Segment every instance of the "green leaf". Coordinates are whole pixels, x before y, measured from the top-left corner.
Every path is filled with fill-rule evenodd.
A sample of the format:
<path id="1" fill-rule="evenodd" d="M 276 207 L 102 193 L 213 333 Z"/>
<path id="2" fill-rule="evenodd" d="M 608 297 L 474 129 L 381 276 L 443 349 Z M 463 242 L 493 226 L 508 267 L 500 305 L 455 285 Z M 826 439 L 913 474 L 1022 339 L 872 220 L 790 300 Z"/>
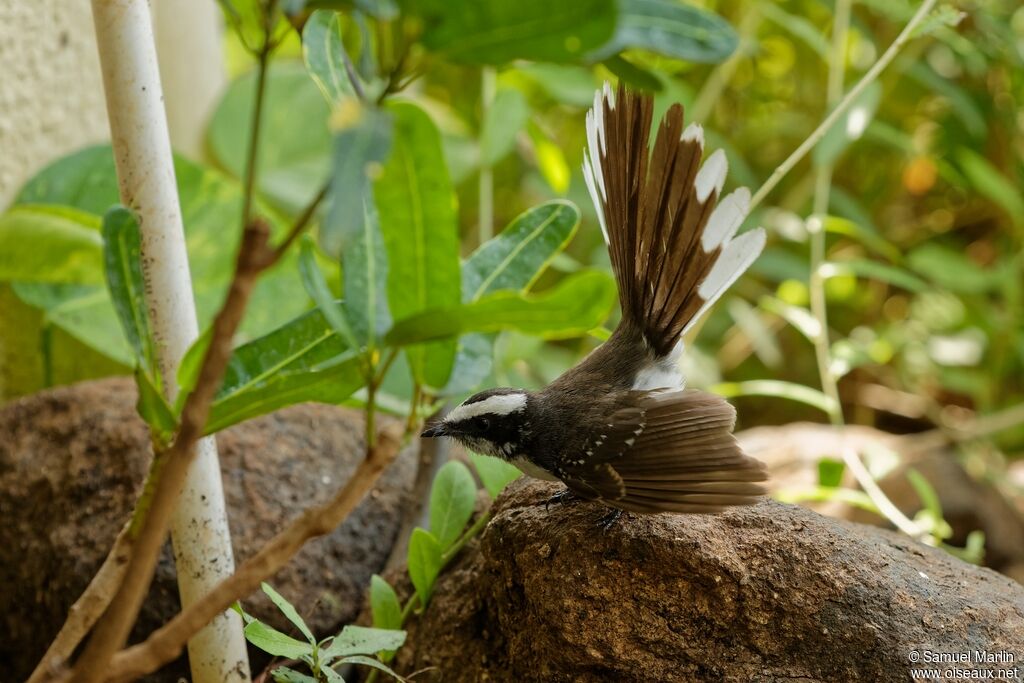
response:
<path id="1" fill-rule="evenodd" d="M 149 324 L 145 290 L 141 266 L 141 239 L 138 223 L 134 214 L 124 207 L 113 207 L 103 217 L 102 233 L 104 242 L 104 261 L 107 283 L 113 305 L 120 321 L 124 334 L 135 353 L 136 361 L 150 375 L 157 378 L 159 370 L 157 366 Z"/>
<path id="2" fill-rule="evenodd" d="M 332 258 L 347 257 L 347 251 L 360 241 L 366 226 L 366 214 L 360 208 L 374 202 L 370 178 L 387 158 L 392 139 L 392 120 L 389 114 L 372 107 L 365 106 L 355 99 L 348 99 L 340 105 L 335 116 L 341 123 L 334 136 L 331 184 L 331 198 L 327 216 L 320 230 L 320 245 Z"/>
<path id="3" fill-rule="evenodd" d="M 715 63 L 723 61 L 734 52 L 738 44 L 738 38 L 734 30 L 724 19 L 709 11 L 669 0 L 620 0 L 617 28 L 612 39 L 600 48 L 587 56 L 591 59 L 600 60 L 629 48 L 637 48 L 692 62 Z"/>
<path id="4" fill-rule="evenodd" d="M 175 167 L 200 330 L 206 328 L 221 305 L 232 274 L 240 232 L 235 227 L 239 220 L 242 194 L 240 185 L 222 174 L 175 156 Z M 48 320 L 91 348 L 123 364 L 132 365 L 133 352 L 125 341 L 105 286 L 56 284 L 18 283 L 16 289 L 19 297 L 44 311 Z M 109 146 L 97 146 L 80 151 L 56 161 L 31 179 L 18 196 L 18 204 L 60 204 L 69 207 L 61 210 L 78 215 L 87 211 L 98 227 L 102 213 L 120 200 L 112 152 Z M 265 273 L 257 283 L 238 334 L 242 341 L 263 334 L 306 310 L 309 304 L 295 268 L 295 253 L 288 253 L 278 266 Z M 275 234 L 279 235 L 287 228 L 277 214 L 258 203 L 258 211 L 268 219 Z"/>
<path id="5" fill-rule="evenodd" d="M 877 82 L 872 82 L 856 99 L 839 119 L 828 130 L 812 151 L 812 158 L 815 164 L 820 166 L 833 164 L 850 144 L 861 137 L 876 112 L 881 99 L 882 86 Z"/>
<path id="6" fill-rule="evenodd" d="M 928 284 L 913 274 L 903 269 L 870 260 L 853 259 L 839 262 L 828 262 L 821 265 L 820 270 L 821 274 L 825 279 L 841 275 L 851 274 L 861 277 L 889 283 L 912 292 L 921 292 L 930 290 Z"/>
<path id="7" fill-rule="evenodd" d="M 973 262 L 963 252 L 935 242 L 926 242 L 912 250 L 908 256 L 908 264 L 917 273 L 952 292 L 964 294 L 979 294 L 994 290 L 1000 285 L 1000 276 L 998 272 L 988 271 Z"/>
<path id="8" fill-rule="evenodd" d="M 199 374 L 212 336 L 212 328 L 208 328 L 192 343 L 183 356 L 179 364 L 177 373 L 178 395 L 175 402 L 174 414 L 179 415 L 189 394 L 193 391 L 198 381 Z"/>
<path id="9" fill-rule="evenodd" d="M 373 624 L 376 628 L 396 630 L 401 628 L 401 607 L 395 591 L 387 581 L 375 573 L 371 578 L 370 597 Z"/>
<path id="10" fill-rule="evenodd" d="M 389 344 L 402 345 L 453 337 L 466 332 L 494 332 L 506 329 L 513 329 L 551 339 L 582 336 L 605 320 L 616 298 L 614 283 L 606 273 L 599 271 L 583 271 L 566 279 L 555 288 L 538 295 L 524 295 L 512 292 L 500 291 L 468 304 L 429 311 L 398 322 L 385 337 Z"/>
<path id="11" fill-rule="evenodd" d="M 285 406 L 309 400 L 338 405 L 364 384 L 362 359 L 343 342 L 327 323 L 321 311 L 317 310 L 303 315 L 269 334 L 235 349 L 227 367 L 222 385 L 212 406 L 205 433 L 212 433 L 245 419 L 264 414 Z"/>
<path id="12" fill-rule="evenodd" d="M 727 398 L 742 396 L 765 396 L 783 398 L 803 403 L 819 409 L 827 414 L 831 414 L 839 408 L 832 399 L 820 391 L 806 386 L 784 381 L 772 380 L 753 380 L 741 382 L 720 383 L 713 386 L 711 390 Z"/>
<path id="13" fill-rule="evenodd" d="M 103 280 L 102 238 L 96 216 L 64 207 L 40 205 L 23 205 L 14 207 L 0 217 L 0 281 L 53 282 L 88 284 L 101 284 Z"/>
<path id="14" fill-rule="evenodd" d="M 317 683 L 316 679 L 306 674 L 299 672 L 287 667 L 282 666 L 271 669 L 271 676 L 275 683 Z"/>
<path id="15" fill-rule="evenodd" d="M 497 92 L 493 101 L 488 107 L 481 129 L 480 140 L 481 164 L 486 167 L 493 166 L 514 148 L 516 137 L 529 118 L 530 110 L 525 98 L 520 91 L 513 88 L 503 88 Z"/>
<path id="16" fill-rule="evenodd" d="M 343 287 L 345 296 L 343 307 L 354 334 L 361 344 L 373 349 L 391 324 L 391 317 L 388 306 L 387 289 L 388 262 L 375 205 L 369 201 L 363 204 L 364 218 L 360 232 L 354 241 L 342 251 L 342 263 Z"/>
<path id="17" fill-rule="evenodd" d="M 317 10 L 308 18 L 302 32 L 303 56 L 308 73 L 329 103 L 336 104 L 347 98 L 356 96 L 345 66 L 343 55 L 345 48 L 342 38 L 342 18 L 339 12 L 328 10 Z"/>
<path id="18" fill-rule="evenodd" d="M 1024 227 L 1024 200 L 1018 187 L 979 153 L 961 146 L 956 153 L 957 161 L 970 182 L 978 192 L 1003 209 L 1015 225 Z"/>
<path id="19" fill-rule="evenodd" d="M 307 234 L 301 241 L 299 265 L 303 283 L 307 292 L 316 303 L 319 309 L 334 331 L 338 333 L 350 348 L 358 348 L 359 344 L 356 340 L 341 305 L 334 299 L 326 280 L 316 260 L 315 247 L 312 239 Z"/>
<path id="20" fill-rule="evenodd" d="M 305 655 L 311 654 L 315 646 L 298 640 L 278 631 L 263 623 L 255 620 L 245 626 L 244 635 L 249 642 L 258 648 L 272 655 L 292 659 L 298 659 Z"/>
<path id="21" fill-rule="evenodd" d="M 137 366 L 135 370 L 135 378 L 138 391 L 137 412 L 147 424 L 159 444 L 165 446 L 170 443 L 172 438 L 178 427 L 177 420 L 175 414 L 158 388 L 155 381 L 142 368 Z"/>
<path id="22" fill-rule="evenodd" d="M 514 3 L 503 0 L 477 0 L 471 3 L 459 3 L 446 0 L 420 0 L 408 4 L 407 11 L 420 15 L 425 23 L 423 42 L 428 49 L 439 52 L 452 61 L 477 64 L 499 64 L 518 59 L 537 61 L 566 62 L 575 61 L 606 43 L 615 31 L 617 8 L 615 0 L 577 0 L 573 2 L 552 4 L 546 0 L 520 0 Z"/>
<path id="23" fill-rule="evenodd" d="M 603 65 L 623 82 L 639 89 L 654 93 L 662 91 L 664 87 L 660 79 L 654 73 L 627 60 L 620 55 L 612 55 L 603 60 Z"/>
<path id="24" fill-rule="evenodd" d="M 290 215 L 295 215 L 308 204 L 330 175 L 331 137 L 327 123 L 330 109 L 301 64 L 274 60 L 268 73 L 259 148 L 257 181 L 259 192 L 276 207 Z M 210 152 L 219 166 L 238 179 L 243 178 L 251 135 L 251 109 L 255 97 L 256 75 L 255 70 L 242 75 L 230 84 L 211 118 L 207 133 Z"/>
<path id="25" fill-rule="evenodd" d="M 841 485 L 843 476 L 845 469 L 845 463 L 841 460 L 830 458 L 822 458 L 818 463 L 818 482 L 820 487 L 837 487 Z"/>
<path id="26" fill-rule="evenodd" d="M 522 474 L 520 470 L 509 463 L 498 458 L 474 453 L 470 453 L 470 458 L 482 483 L 492 498 L 496 498 L 507 485 L 518 478 Z"/>
<path id="27" fill-rule="evenodd" d="M 442 552 L 447 550 L 459 537 L 472 515 L 476 498 L 476 486 L 469 470 L 463 463 L 456 461 L 449 461 L 442 466 L 435 477 L 432 487 L 430 499 L 430 529 L 439 542 Z"/>
<path id="28" fill-rule="evenodd" d="M 442 551 L 440 544 L 434 535 L 424 529 L 417 527 L 413 531 L 410 539 L 407 562 L 410 577 L 422 606 L 428 605 L 434 583 L 440 571 Z"/>
<path id="29" fill-rule="evenodd" d="M 370 628 L 353 625 L 348 625 L 333 639 L 331 643 L 324 651 L 324 655 L 329 658 L 344 657 L 355 655 L 372 655 L 379 652 L 396 650 L 402 646 L 406 639 L 406 631 L 377 628 Z"/>
<path id="30" fill-rule="evenodd" d="M 385 664 L 375 659 L 363 656 L 353 655 L 343 659 L 337 664 L 350 664 L 367 666 L 384 672 L 398 681 L 403 681 L 407 680 L 400 676 Z"/>
<path id="31" fill-rule="evenodd" d="M 462 265 L 462 300 L 466 303 L 477 301 L 483 296 L 501 290 L 526 292 L 543 273 L 556 255 L 562 251 L 575 234 L 579 225 L 580 213 L 574 204 L 565 200 L 554 200 L 534 207 L 519 215 L 498 235 L 480 246 Z"/>
<path id="32" fill-rule="evenodd" d="M 327 683 L 346 683 L 343 677 L 333 669 L 328 666 L 320 669 L 321 674 L 325 677 Z"/>
<path id="33" fill-rule="evenodd" d="M 261 587 L 263 591 L 273 603 L 284 615 L 291 623 L 295 625 L 311 644 L 315 647 L 317 642 L 309 628 L 291 603 L 289 602 L 272 587 L 267 582 L 262 582 Z"/>
<path id="34" fill-rule="evenodd" d="M 391 314 L 397 319 L 460 303 L 459 243 L 455 209 L 456 198 L 444 162 L 439 132 L 424 111 L 410 103 L 398 103 L 389 108 L 395 119 L 393 146 L 390 157 L 374 189 L 388 260 L 388 301 Z M 454 339 L 405 349 L 407 361 L 415 379 L 428 387 L 443 388 L 451 373 L 456 351 Z"/>
<path id="35" fill-rule="evenodd" d="M 877 230 L 866 221 L 862 222 L 836 216 L 829 215 L 824 217 L 823 222 L 824 230 L 829 233 L 847 236 L 856 240 L 879 255 L 894 263 L 900 263 L 903 257 L 901 251 L 893 244 L 881 236 Z"/>

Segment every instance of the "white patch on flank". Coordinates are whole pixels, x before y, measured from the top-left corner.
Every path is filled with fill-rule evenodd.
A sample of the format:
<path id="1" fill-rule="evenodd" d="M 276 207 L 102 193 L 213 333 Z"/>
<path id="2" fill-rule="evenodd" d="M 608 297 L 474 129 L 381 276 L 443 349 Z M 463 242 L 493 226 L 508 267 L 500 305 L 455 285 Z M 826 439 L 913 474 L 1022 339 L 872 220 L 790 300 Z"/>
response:
<path id="1" fill-rule="evenodd" d="M 634 380 L 633 390 L 644 390 L 665 389 L 680 390 L 684 388 L 685 380 L 678 362 L 682 351 L 683 344 L 679 341 L 670 354 L 653 362 L 641 369 Z"/>
<path id="2" fill-rule="evenodd" d="M 695 141 L 701 149 L 703 149 L 704 143 L 704 133 L 703 128 L 700 124 L 694 123 L 690 123 L 684 130 L 681 136 L 681 141 L 685 142 L 690 141 Z"/>
<path id="3" fill-rule="evenodd" d="M 517 456 L 509 461 L 522 472 L 531 477 L 547 481 L 557 481 L 558 479 L 548 471 L 532 463 L 526 458 L 522 456 Z"/>
<path id="4" fill-rule="evenodd" d="M 704 163 L 699 171 L 695 180 L 696 193 L 698 201 L 704 202 L 714 189 L 720 194 L 727 172 L 727 161 L 724 151 L 720 149 L 714 152 Z"/>
<path id="5" fill-rule="evenodd" d="M 527 402 L 527 395 L 523 393 L 512 393 L 510 394 L 498 394 L 477 402 L 457 406 L 444 420 L 448 423 L 457 423 L 467 419 L 483 415 L 495 415 L 504 416 L 524 409 Z"/>
<path id="6" fill-rule="evenodd" d="M 746 188 L 739 188 L 720 200 L 712 213 L 702 235 L 702 247 L 705 252 L 710 252 L 720 246 L 729 242 L 732 238 L 747 214 L 750 200 L 750 191 Z"/>

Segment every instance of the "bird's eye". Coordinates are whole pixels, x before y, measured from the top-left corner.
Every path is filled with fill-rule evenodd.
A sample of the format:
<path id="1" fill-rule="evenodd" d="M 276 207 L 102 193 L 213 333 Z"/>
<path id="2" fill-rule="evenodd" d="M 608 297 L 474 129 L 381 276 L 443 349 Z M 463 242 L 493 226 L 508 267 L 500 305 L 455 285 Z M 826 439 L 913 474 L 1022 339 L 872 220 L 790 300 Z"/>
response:
<path id="1" fill-rule="evenodd" d="M 482 431 L 486 431 L 490 429 L 491 423 L 490 419 L 486 418 L 480 418 L 480 427 Z"/>

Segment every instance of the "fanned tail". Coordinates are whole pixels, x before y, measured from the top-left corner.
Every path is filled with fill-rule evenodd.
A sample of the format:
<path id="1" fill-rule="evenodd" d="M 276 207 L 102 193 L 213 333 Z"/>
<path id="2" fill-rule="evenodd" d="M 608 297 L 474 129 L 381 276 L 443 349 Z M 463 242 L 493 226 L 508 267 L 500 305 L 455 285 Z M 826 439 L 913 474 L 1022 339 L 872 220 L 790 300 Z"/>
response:
<path id="1" fill-rule="evenodd" d="M 749 208 L 750 192 L 744 187 L 719 200 L 727 172 L 725 153 L 718 149 L 701 165 L 704 144 L 702 127 L 693 123 L 684 129 L 683 107 L 675 103 L 660 122 L 652 154 L 648 145 L 653 106 L 652 98 L 619 87 L 615 95 L 606 83 L 587 116 L 588 151 L 584 153 L 583 172 L 608 246 L 618 286 L 624 323 L 638 327 L 658 356 L 669 356 L 681 337 L 755 260 L 765 245 L 765 232 L 759 228 L 734 237 Z"/>

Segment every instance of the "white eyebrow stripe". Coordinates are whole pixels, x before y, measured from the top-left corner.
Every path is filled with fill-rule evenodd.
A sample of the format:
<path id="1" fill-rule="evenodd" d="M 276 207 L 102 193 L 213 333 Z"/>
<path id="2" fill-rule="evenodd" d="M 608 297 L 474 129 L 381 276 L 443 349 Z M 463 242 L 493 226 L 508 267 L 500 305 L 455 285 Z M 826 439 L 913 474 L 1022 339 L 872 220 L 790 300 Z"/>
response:
<path id="1" fill-rule="evenodd" d="M 495 395 L 474 403 L 459 405 L 445 418 L 445 422 L 458 422 L 475 417 L 488 414 L 495 415 L 506 415 L 523 410 L 526 406 L 527 398 L 526 393 L 512 393 Z"/>

